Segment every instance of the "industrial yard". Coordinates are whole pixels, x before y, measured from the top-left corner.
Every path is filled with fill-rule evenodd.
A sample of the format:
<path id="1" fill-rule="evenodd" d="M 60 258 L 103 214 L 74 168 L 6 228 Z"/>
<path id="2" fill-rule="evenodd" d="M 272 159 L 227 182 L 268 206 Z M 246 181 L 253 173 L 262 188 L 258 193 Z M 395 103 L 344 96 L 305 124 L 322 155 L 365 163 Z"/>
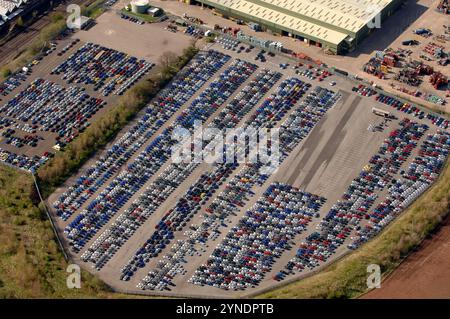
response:
<path id="1" fill-rule="evenodd" d="M 235 21 L 214 15 L 214 11 L 194 5 L 189 5 L 175 1 L 168 1 L 152 0 L 150 3 L 178 16 L 186 15 L 200 19 L 203 25 L 213 29 L 216 24 L 233 30 L 240 29 L 246 34 L 258 37 L 262 34 L 265 39 L 281 42 L 285 48 L 300 56 L 332 66 L 337 66 L 351 74 L 371 81 L 389 92 L 435 109 L 449 110 L 449 100 L 447 90 L 442 87 L 438 90 L 434 89 L 428 78 L 420 84 L 418 88 L 403 85 L 406 90 L 402 89 L 400 85 L 392 88 L 390 80 L 383 80 L 364 71 L 365 64 L 375 56 L 376 51 L 382 51 L 388 48 L 395 50 L 400 49 L 413 51 L 406 59 L 421 60 L 425 63 L 431 64 L 419 57 L 426 52 L 421 51 L 431 42 L 444 47 L 444 52 L 448 52 L 448 40 L 441 40 L 449 37 L 443 26 L 448 26 L 448 15 L 436 11 L 439 1 L 435 0 L 405 1 L 392 15 L 383 21 L 380 29 L 376 29 L 365 39 L 361 42 L 355 50 L 344 55 L 339 56 L 327 54 L 325 50 L 299 40 L 268 32 L 256 32 L 246 25 L 239 25 Z M 412 34 L 414 29 L 427 28 L 431 30 L 433 35 L 427 38 Z M 434 69 L 441 72 L 444 76 L 449 77 L 446 67 L 438 64 L 438 60 L 430 62 Z M 402 46 L 402 42 L 407 40 L 420 38 L 420 44 L 415 46 Z M 434 102 L 441 100 L 431 98 L 427 100 L 430 95 L 435 95 L 446 101 L 444 106 Z M 410 94 L 416 90 L 422 91 L 421 98 Z M 440 36 L 441 41 L 433 39 Z"/>
<path id="2" fill-rule="evenodd" d="M 213 298 L 252 297 L 312 275 L 364 245 L 383 231 L 436 182 L 445 166 L 450 150 L 450 120 L 443 111 L 448 110 L 448 66 L 450 35 L 442 12 L 423 9 L 416 21 L 385 39 L 376 38 L 379 30 L 360 43 L 366 37 L 350 26 L 358 43 L 347 56 L 329 55 L 321 47 L 279 35 L 257 32 L 248 25 L 211 14 L 212 10 L 173 1 L 140 1 L 114 1 L 108 10 L 97 18 L 91 27 L 51 41 L 49 49 L 0 84 L 0 161 L 11 167 L 35 174 L 108 112 L 126 92 L 158 73 L 167 56 L 180 56 L 188 46 L 197 45 L 198 52 L 108 143 L 82 164 L 76 172 L 53 190 L 45 202 L 59 240 L 69 259 L 103 281 L 116 292 L 155 296 Z M 180 126 L 195 137 L 186 143 L 188 150 L 202 153 L 216 146 L 216 141 L 203 140 L 195 151 L 197 121 L 205 127 L 216 128 L 223 134 L 229 129 L 278 129 L 279 158 L 267 164 L 254 150 L 233 140 L 224 146 L 237 152 L 226 160 L 175 162 L 173 156 L 176 131 Z M 130 13 L 147 14 L 151 8 L 160 8 L 167 18 L 147 22 L 127 16 L 123 9 L 130 4 Z M 400 10 L 387 19 L 386 24 L 407 13 Z M 439 17 L 429 25 L 424 24 L 425 16 Z M 436 106 L 432 111 L 420 104 Z M 387 8 L 396 1 L 384 1 Z M 236 161 L 241 154 L 247 161 Z M 233 7 L 236 2 L 223 0 Z"/>
<path id="3" fill-rule="evenodd" d="M 220 58 L 223 62 L 217 65 L 217 69 L 208 71 L 208 77 L 202 86 L 196 86 L 196 91 L 183 98 L 184 103 L 166 114 L 164 123 L 151 129 L 144 140 L 138 142 L 131 153 L 117 164 L 100 169 L 99 165 L 111 155 L 104 153 L 86 165 L 77 176 L 70 179 L 47 200 L 55 216 L 60 234 L 71 257 L 118 291 L 179 296 L 202 296 L 233 297 L 261 292 L 286 280 L 298 279 L 315 271 L 349 251 L 348 245 L 356 240 L 356 230 L 351 231 L 326 260 L 303 271 L 284 269 L 295 257 L 298 244 L 307 240 L 345 192 L 348 186 L 366 166 L 390 133 L 402 127 L 405 117 L 427 128 L 425 134 L 420 134 L 417 145 L 395 174 L 400 174 L 419 153 L 420 145 L 427 135 L 442 129 L 436 120 L 404 107 L 397 109 L 385 104 L 385 98 L 376 101 L 372 90 L 336 75 L 320 74 L 306 65 L 298 66 L 280 56 L 265 55 L 264 62 L 254 59 L 259 52 L 257 48 L 240 50 L 223 49 L 228 46 L 219 43 L 206 45 L 199 57 L 208 56 L 208 52 L 216 52 L 214 59 Z M 276 96 L 277 86 L 293 78 L 311 85 L 302 98 L 273 124 L 277 127 L 287 123 L 287 119 L 301 115 L 302 102 L 310 92 L 320 87 L 331 92 L 335 96 L 327 107 L 316 110 L 318 118 L 310 124 L 311 132 L 298 140 L 277 171 L 256 183 L 251 189 L 251 195 L 243 198 L 236 211 L 224 219 L 224 223 L 202 240 L 187 247 L 184 255 L 178 257 L 187 261 L 181 262 L 172 255 L 178 249 L 174 246 L 189 242 L 190 236 L 197 236 L 196 228 L 210 222 L 205 215 L 217 199 L 242 172 L 246 166 L 226 168 L 231 171 L 216 182 L 218 189 L 213 193 L 205 190 L 206 197 L 186 220 L 173 229 L 173 236 L 153 258 L 144 257 L 135 270 L 129 266 L 141 259 L 142 244 L 150 242 L 156 226 L 166 219 L 167 212 L 173 211 L 198 182 L 210 174 L 214 177 L 216 167 L 205 164 L 189 166 L 181 170 L 168 160 L 149 168 L 139 181 L 134 179 L 134 165 L 152 153 L 152 145 L 163 146 L 165 133 L 180 115 L 189 116 L 191 107 L 201 102 L 201 97 L 206 98 L 211 83 L 220 83 L 223 72 L 228 72 L 242 66 L 252 72 L 242 74 L 237 86 L 228 89 L 232 96 L 225 99 L 205 119 L 205 125 L 222 121 L 235 96 L 240 96 L 245 87 L 255 85 L 250 81 L 266 69 L 275 74 L 282 71 L 281 76 L 269 90 L 250 105 L 237 124 L 251 121 L 251 115 L 263 101 Z M 265 190 L 278 183 L 321 197 L 323 201 L 311 218 L 306 229 L 290 238 L 289 247 L 283 249 L 257 284 L 249 285 L 246 289 L 228 290 L 193 283 L 200 278 L 196 273 L 227 235 L 264 195 Z M 138 223 L 127 231 L 128 235 L 122 237 L 120 229 L 134 219 L 143 200 L 152 198 L 150 191 L 160 186 L 168 173 L 177 174 L 168 176 L 175 181 L 164 200 L 154 198 L 154 209 L 148 212 L 145 205 Z M 132 189 L 128 196 L 116 195 L 124 199 L 104 206 L 100 203 L 112 195 L 107 195 L 118 182 L 122 184 L 125 180 Z M 166 268 L 160 263 L 168 263 L 171 271 L 159 285 L 146 283 L 148 273 L 155 275 Z M 387 121 L 372 112 L 372 106 L 392 114 L 392 119 Z M 386 190 L 380 190 L 379 198 L 372 205 L 380 205 L 387 195 Z M 88 233 L 75 235 L 87 221 L 90 220 Z M 236 64 L 237 59 L 247 62 L 243 66 Z M 117 143 L 126 141 L 127 132 Z M 186 72 L 198 72 L 188 66 Z"/>

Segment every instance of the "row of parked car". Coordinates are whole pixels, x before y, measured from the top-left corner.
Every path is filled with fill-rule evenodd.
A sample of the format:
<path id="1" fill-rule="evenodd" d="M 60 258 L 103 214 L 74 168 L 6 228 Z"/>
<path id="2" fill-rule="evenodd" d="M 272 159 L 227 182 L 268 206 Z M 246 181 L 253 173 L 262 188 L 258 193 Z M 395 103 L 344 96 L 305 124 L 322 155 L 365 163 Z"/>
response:
<path id="1" fill-rule="evenodd" d="M 188 26 L 187 26 L 184 32 L 186 34 L 195 38 L 199 39 L 203 37 L 204 35 L 204 31 L 196 26 L 190 25 Z"/>
<path id="2" fill-rule="evenodd" d="M 174 207 L 165 213 L 164 217 L 156 224 L 155 229 L 149 239 L 146 240 L 145 244 L 136 251 L 134 255 L 122 269 L 121 280 L 129 280 L 134 274 L 137 269 L 144 267 L 149 260 L 157 256 L 170 242 L 174 237 L 174 233 L 181 231 L 200 209 L 202 205 L 206 202 L 238 165 L 237 163 L 227 163 L 227 164 L 214 167 L 212 171 L 202 174 L 201 176 L 176 203 Z"/>
<path id="3" fill-rule="evenodd" d="M 183 262 L 188 256 L 201 255 L 201 249 L 195 247 L 199 243 L 203 245 L 209 240 L 216 240 L 220 233 L 219 229 L 225 225 L 225 223 L 230 222 L 227 218 L 231 210 L 237 206 L 242 206 L 251 187 L 254 183 L 253 176 L 259 176 L 258 183 L 263 183 L 266 179 L 268 175 L 259 175 L 258 173 L 262 166 L 262 163 L 249 164 L 245 165 L 238 174 L 233 177 L 232 181 L 227 184 L 224 192 L 221 193 L 206 210 L 208 213 L 203 215 L 202 221 L 197 225 L 192 224 L 185 233 L 186 239 L 179 240 L 173 244 L 169 252 L 159 261 L 157 269 L 152 269 L 141 281 L 136 287 L 146 290 L 163 290 L 173 284 L 172 280 L 179 271 L 182 266 Z M 238 189 L 233 189 L 238 191 L 237 197 L 233 198 L 228 198 L 230 188 L 234 188 L 236 183 L 244 184 L 246 188 L 242 187 Z M 220 214 L 217 215 L 211 211 L 221 204 L 229 210 L 220 210 Z M 125 280 L 132 273 L 126 273 L 122 275 Z M 134 270 L 134 268 L 126 268 L 123 270 Z"/>
<path id="4" fill-rule="evenodd" d="M 152 270 L 141 282 L 138 287 L 142 289 L 153 289 L 162 290 L 172 283 L 173 277 L 178 273 L 183 273 L 181 262 L 187 257 L 201 254 L 201 249 L 194 248 L 196 243 L 205 244 L 209 240 L 213 240 L 217 238 L 220 232 L 220 228 L 224 226 L 228 217 L 237 213 L 240 207 L 244 206 L 249 197 L 253 195 L 252 189 L 255 184 L 261 185 L 269 177 L 262 168 L 267 164 L 258 162 L 253 164 L 248 163 L 233 178 L 226 186 L 224 191 L 206 208 L 206 213 L 199 225 L 191 225 L 190 230 L 186 232 L 187 239 L 179 241 L 173 245 L 171 252 L 176 252 L 175 254 L 169 253 L 160 261 L 158 269 Z M 316 96 L 316 100 L 301 104 L 288 118 L 280 128 L 280 147 L 282 152 L 281 162 L 293 147 L 293 140 L 298 143 L 313 127 L 306 119 L 317 122 L 326 110 L 335 103 L 339 95 L 322 88 L 316 88 L 310 96 Z M 305 134 L 298 134 L 299 125 Z M 130 274 L 123 274 L 124 279 Z M 266 127 L 272 125 L 267 122 Z M 329 97 L 327 93 L 332 93 Z M 315 115 L 319 116 L 313 119 Z"/>
<path id="5" fill-rule="evenodd" d="M 141 118 L 124 134 L 81 176 L 52 205 L 58 215 L 65 221 L 104 184 L 111 177 L 118 172 L 122 165 L 131 158 L 176 111 L 190 98 L 231 58 L 216 51 L 198 53 L 193 59 L 177 76 L 170 84 L 160 92 L 154 101 L 147 106 Z"/>
<path id="6" fill-rule="evenodd" d="M 51 158 L 54 154 L 47 152 L 40 156 L 34 155 L 36 156 L 31 157 L 21 154 L 17 154 L 0 148 L 0 161 L 8 165 L 24 170 L 33 172 Z"/>
<path id="7" fill-rule="evenodd" d="M 377 92 L 373 89 L 362 84 L 359 84 L 359 85 L 352 88 L 352 91 L 355 92 L 360 95 L 369 97 L 377 94 Z"/>
<path id="8" fill-rule="evenodd" d="M 174 208 L 160 221 L 161 229 L 158 228 L 152 235 L 145 246 L 141 249 L 137 251 L 135 255 L 122 270 L 122 279 L 127 280 L 133 276 L 138 267 L 142 267 L 146 264 L 145 260 L 157 256 L 165 246 L 168 239 L 172 237 L 175 231 L 181 231 L 192 216 L 198 211 L 204 203 L 215 191 L 239 164 L 236 160 L 224 164 L 220 162 L 213 166 L 213 171 L 207 174 L 203 174 L 178 201 Z M 280 120 L 282 114 L 286 113 L 310 86 L 297 79 L 290 78 L 281 83 L 276 94 L 273 94 L 264 101 L 254 112 L 244 124 L 243 130 L 250 126 L 254 128 L 270 127 Z M 247 150 L 245 145 L 242 149 L 238 149 L 237 153 Z M 260 164 L 257 168 L 261 168 Z"/>
<path id="9" fill-rule="evenodd" d="M 102 268 L 105 264 L 126 241 L 160 205 L 163 201 L 167 199 L 173 192 L 192 172 L 197 167 L 196 163 L 181 163 L 183 164 L 172 163 L 140 196 L 126 211 L 119 216 L 111 227 L 102 233 L 96 241 L 82 254 L 81 258 L 85 261 L 91 261 L 96 269 Z M 281 77 L 281 73 L 270 71 L 265 69 L 260 71 L 257 76 L 237 94 L 211 122 L 209 127 L 214 127 L 222 130 L 235 127 L 239 122 L 261 99 L 275 84 Z"/>
<path id="10" fill-rule="evenodd" d="M 36 134 L 38 127 L 38 125 L 33 125 L 26 123 L 18 123 L 14 125 L 15 128 L 24 132 L 31 134 Z"/>
<path id="11" fill-rule="evenodd" d="M 82 88 L 76 87 L 65 88 L 53 82 L 39 78 L 34 81 L 24 90 L 19 93 L 7 103 L 3 105 L 0 109 L 6 116 L 14 118 L 22 122 L 28 122 L 32 125 L 37 127 L 42 131 L 49 131 L 57 133 L 60 138 L 71 139 L 76 136 L 90 124 L 89 119 L 100 109 L 106 105 L 106 102 L 98 98 L 90 97 Z"/>
<path id="12" fill-rule="evenodd" d="M 17 132 L 13 129 L 9 128 L 5 130 L 1 133 L 2 137 L 6 138 L 5 142 L 6 144 L 10 144 L 19 148 L 23 147 L 24 145 L 28 145 L 34 147 L 36 147 L 39 141 L 44 139 L 42 137 L 34 134 L 32 135 L 25 135 L 24 138 L 13 135 Z"/>
<path id="13" fill-rule="evenodd" d="M 167 160 L 171 155 L 171 148 L 175 143 L 171 135 L 173 128 L 179 125 L 187 129 L 193 130 L 194 121 L 205 121 L 235 91 L 255 70 L 256 66 L 240 60 L 236 60 L 218 76 L 189 106 L 175 121 L 174 125 L 166 129 L 124 170 L 86 207 L 65 229 L 69 243 L 75 251 L 79 251 L 94 234 L 121 208 Z"/>
<path id="14" fill-rule="evenodd" d="M 389 136 L 383 143 L 376 154 L 372 157 L 369 163 L 351 183 L 342 197 L 329 211 L 320 223 L 316 231 L 309 235 L 299 246 L 295 257 L 290 260 L 285 267 L 287 272 L 301 271 L 305 269 L 313 269 L 330 258 L 352 233 L 360 229 L 362 221 L 369 217 L 368 213 L 370 208 L 378 197 L 379 192 L 385 189 L 395 175 L 411 153 L 420 138 L 424 135 L 428 128 L 426 125 L 413 122 L 404 118 L 400 123 L 400 128 L 392 131 Z M 356 248 L 351 244 L 347 247 L 351 249 Z"/>
<path id="15" fill-rule="evenodd" d="M 240 43 L 239 40 L 236 39 L 228 36 L 221 36 L 223 37 L 219 37 L 217 40 L 218 43 L 221 44 L 224 49 L 236 51 Z"/>
<path id="16" fill-rule="evenodd" d="M 105 0 L 104 6 L 108 7 L 112 7 L 115 3 L 117 3 L 118 0 L 107 0 L 106 2 Z"/>
<path id="17" fill-rule="evenodd" d="M 290 152 L 294 149 L 303 138 L 305 138 L 327 111 L 337 103 L 341 96 L 340 94 L 319 86 L 317 86 L 314 90 L 307 95 L 300 103 L 300 105 L 286 120 L 281 127 L 279 134 L 280 142 L 280 148 L 283 159 L 288 156 Z"/>
<path id="18" fill-rule="evenodd" d="M 65 61 L 51 71 L 51 74 L 62 75 L 62 79 L 66 80 L 69 83 L 81 83 L 93 85 L 94 90 L 101 90 L 102 95 L 107 96 L 113 92 L 116 94 L 121 94 L 154 66 L 154 64 L 118 51 L 95 44 L 91 43 L 86 43 L 73 54 Z"/>
<path id="19" fill-rule="evenodd" d="M 325 201 L 324 198 L 305 192 L 286 184 L 275 183 L 268 188 L 262 197 L 227 234 L 225 238 L 212 253 L 208 260 L 196 270 L 189 282 L 199 285 L 207 285 L 224 289 L 239 290 L 257 286 L 264 277 L 267 272 L 271 271 L 275 259 L 280 257 L 283 252 L 291 246 L 292 239 L 298 234 L 306 229 L 308 224 L 315 216 Z"/>
<path id="20" fill-rule="evenodd" d="M 436 133 L 428 135 L 426 139 L 420 147 L 419 154 L 410 164 L 407 170 L 402 172 L 401 178 L 393 181 L 388 190 L 388 194 L 384 200 L 370 212 L 370 222 L 358 231 L 351 245 L 357 247 L 377 234 L 425 191 L 427 190 L 438 177 L 445 163 L 450 150 L 450 135 L 448 132 L 440 131 Z"/>
<path id="21" fill-rule="evenodd" d="M 177 164 L 173 163 L 151 184 L 127 210 L 119 215 L 109 228 L 102 232 L 98 237 L 80 257 L 83 261 L 92 263 L 92 267 L 99 271 L 102 268 L 139 228 L 143 224 L 188 176 L 198 164 L 194 163 L 182 164 Z"/>
<path id="22" fill-rule="evenodd" d="M 27 78 L 27 73 L 22 70 L 21 70 L 14 73 L 7 78 L 4 82 L 0 83 L 0 95 L 6 96 L 23 83 Z"/>
<path id="23" fill-rule="evenodd" d="M 383 94 L 380 94 L 375 97 L 375 99 L 380 102 L 389 105 L 405 113 L 410 114 L 421 119 L 425 118 L 425 117 L 431 121 L 433 125 L 443 129 L 446 129 L 450 127 L 450 121 L 438 115 L 430 113 L 426 113 L 417 107 L 409 103 L 404 103 L 397 99 L 393 97 L 387 96 Z"/>

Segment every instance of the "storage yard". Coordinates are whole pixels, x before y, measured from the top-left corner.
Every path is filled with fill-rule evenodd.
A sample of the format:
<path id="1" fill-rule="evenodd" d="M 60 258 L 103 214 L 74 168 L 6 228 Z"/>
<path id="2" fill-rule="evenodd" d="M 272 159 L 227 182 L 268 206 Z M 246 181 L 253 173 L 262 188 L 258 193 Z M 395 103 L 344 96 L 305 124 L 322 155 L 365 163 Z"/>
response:
<path id="1" fill-rule="evenodd" d="M 290 65 L 279 56 L 272 56 L 241 44 L 231 50 L 218 43 L 205 48 L 149 106 L 115 143 L 47 199 L 62 238 L 72 258 L 118 291 L 179 296 L 219 297 L 249 295 L 310 274 L 373 237 L 406 206 L 432 183 L 444 162 L 448 152 L 450 136 L 441 130 L 449 126 L 446 119 L 435 117 L 422 110 L 337 76 L 303 66 Z M 170 160 L 171 134 L 177 123 L 191 130 L 194 119 L 201 119 L 205 126 L 228 127 L 280 127 L 281 167 L 273 174 L 261 175 L 258 164 L 175 164 Z M 373 113 L 372 106 L 390 113 L 389 120 Z M 277 218 L 268 218 L 276 212 Z M 256 60 L 257 55 L 265 58 Z"/>
<path id="2" fill-rule="evenodd" d="M 419 28 L 414 30 L 409 34 L 404 35 L 405 39 L 400 42 L 397 48 L 393 47 L 388 48 L 383 51 L 376 51 L 374 56 L 365 64 L 363 68 L 365 72 L 381 79 L 388 83 L 393 89 L 430 102 L 445 109 L 445 106 L 448 102 L 450 95 L 450 89 L 448 67 L 450 64 L 450 26 L 442 25 L 433 29 Z"/>
<path id="3" fill-rule="evenodd" d="M 448 25 L 448 16 L 436 10 L 439 0 L 404 1 L 402 5 L 389 17 L 382 21 L 381 28 L 375 28 L 371 34 L 359 43 L 355 50 L 342 56 L 330 55 L 323 47 L 319 48 L 311 43 L 306 43 L 302 40 L 280 35 L 270 31 L 262 33 L 252 30 L 250 26 L 238 24 L 236 19 L 231 20 L 218 15 L 212 10 L 195 5 L 190 5 L 174 0 L 170 1 L 150 0 L 151 4 L 162 8 L 167 12 L 182 16 L 185 12 L 188 16 L 197 18 L 207 27 L 213 29 L 216 24 L 231 31 L 242 30 L 245 34 L 281 43 L 285 49 L 290 50 L 297 55 L 332 66 L 336 66 L 352 75 L 366 79 L 382 87 L 387 91 L 421 104 L 439 109 L 450 110 L 450 101 L 445 89 L 435 90 L 427 77 L 417 88 L 404 86 L 405 90 L 400 87 L 391 87 L 390 80 L 383 80 L 364 71 L 364 66 L 371 58 L 375 57 L 375 52 L 389 48 L 395 50 L 399 48 L 413 51 L 411 58 L 419 60 L 423 48 L 430 42 L 446 46 L 441 42 L 432 38 L 445 34 L 443 25 Z M 433 31 L 433 36 L 428 39 L 421 39 L 419 46 L 402 46 L 403 41 L 422 37 L 413 35 L 413 29 L 428 28 Z M 431 63 L 435 70 L 440 71 L 445 76 L 449 77 L 446 67 L 440 66 L 437 60 Z M 440 101 L 432 96 L 437 96 L 446 101 L 444 107 L 434 102 Z M 417 89 L 422 92 L 420 97 L 413 96 L 409 91 L 413 92 Z"/>
<path id="4" fill-rule="evenodd" d="M 0 85 L 1 102 L 0 111 L 0 145 L 1 161 L 13 166 L 28 170 L 35 170 L 49 159 L 55 151 L 61 149 L 75 138 L 110 105 L 115 101 L 114 97 L 122 94 L 150 71 L 154 64 L 145 60 L 136 58 L 115 50 L 89 43 L 81 44 L 79 39 L 69 40 L 65 39 L 54 45 L 45 54 L 14 74 Z"/>
<path id="5" fill-rule="evenodd" d="M 449 119 L 326 68 L 296 61 L 283 55 L 270 53 L 228 37 L 221 37 L 214 43 L 201 42 L 201 50 L 118 136 L 51 195 L 46 202 L 65 250 L 72 260 L 101 279 L 115 290 L 128 293 L 185 297 L 234 297 L 251 296 L 312 274 L 373 238 L 437 180 L 450 150 Z M 94 121 L 128 89 L 151 72 L 165 51 L 179 54 L 201 32 L 188 26 L 186 33 L 169 31 L 169 22 L 142 25 L 121 18 L 117 12 L 110 11 L 102 15 L 90 30 L 77 32 L 69 39 L 57 41 L 43 57 L 0 85 L 0 161 L 32 172 L 50 157 L 55 144 L 63 147 Z M 205 127 L 255 129 L 279 128 L 280 163 L 268 163 L 204 162 L 175 163 L 170 156 L 176 141 L 172 137 L 179 125 L 192 134 L 197 120 Z M 236 146 L 236 153 L 255 160 L 256 155 L 246 147 Z M 202 150 L 211 149 L 216 143 L 201 143 Z"/>

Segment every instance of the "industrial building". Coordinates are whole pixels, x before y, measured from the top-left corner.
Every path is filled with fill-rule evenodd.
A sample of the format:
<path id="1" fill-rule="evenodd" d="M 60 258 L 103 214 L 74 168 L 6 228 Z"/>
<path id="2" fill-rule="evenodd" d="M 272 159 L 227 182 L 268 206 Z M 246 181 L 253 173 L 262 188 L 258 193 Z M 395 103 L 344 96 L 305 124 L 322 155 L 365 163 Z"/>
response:
<path id="1" fill-rule="evenodd" d="M 61 1 L 55 0 L 51 3 L 47 0 L 24 0 L 20 1 L 16 0 L 0 0 L 0 38 L 6 34 L 10 31 L 11 26 L 20 18 L 26 21 L 33 18 L 33 12 L 37 13 L 44 11 L 49 8 L 56 5 Z"/>
<path id="2" fill-rule="evenodd" d="M 219 14 L 225 17 L 240 19 L 259 24 L 264 28 L 283 35 L 294 37 L 310 44 L 318 46 L 337 54 L 342 54 L 351 51 L 387 17 L 391 15 L 397 7 L 401 4 L 402 0 L 190 0 L 189 3 L 196 4 L 212 8 Z"/>

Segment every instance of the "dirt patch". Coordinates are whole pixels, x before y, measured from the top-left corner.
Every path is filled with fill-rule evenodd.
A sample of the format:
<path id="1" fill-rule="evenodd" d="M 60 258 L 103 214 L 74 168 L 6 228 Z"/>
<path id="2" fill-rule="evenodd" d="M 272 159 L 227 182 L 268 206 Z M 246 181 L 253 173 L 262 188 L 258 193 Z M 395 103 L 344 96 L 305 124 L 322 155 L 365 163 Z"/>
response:
<path id="1" fill-rule="evenodd" d="M 381 284 L 381 288 L 373 290 L 362 297 L 362 299 L 425 298 L 450 298 L 450 267 L 447 266 L 450 259 L 450 215 L 444 221 L 442 225 L 430 238 L 426 239 L 418 249 L 414 252 Z"/>

